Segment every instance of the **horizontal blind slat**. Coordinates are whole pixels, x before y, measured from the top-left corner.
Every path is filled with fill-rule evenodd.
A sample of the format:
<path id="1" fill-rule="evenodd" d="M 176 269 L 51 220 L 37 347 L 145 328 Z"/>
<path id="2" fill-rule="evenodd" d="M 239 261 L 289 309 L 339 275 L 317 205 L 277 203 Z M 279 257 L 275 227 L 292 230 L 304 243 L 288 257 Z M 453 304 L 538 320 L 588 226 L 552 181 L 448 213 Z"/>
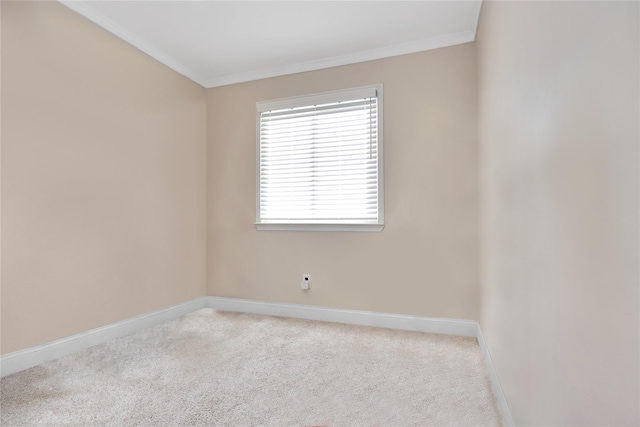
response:
<path id="1" fill-rule="evenodd" d="M 362 98 L 352 100 L 268 111 L 260 113 L 259 189 L 260 219 L 266 221 L 285 221 L 289 219 L 316 221 L 331 221 L 339 219 L 363 220 L 367 221 L 376 220 L 378 213 L 378 158 L 377 135 L 378 119 L 376 98 Z"/>

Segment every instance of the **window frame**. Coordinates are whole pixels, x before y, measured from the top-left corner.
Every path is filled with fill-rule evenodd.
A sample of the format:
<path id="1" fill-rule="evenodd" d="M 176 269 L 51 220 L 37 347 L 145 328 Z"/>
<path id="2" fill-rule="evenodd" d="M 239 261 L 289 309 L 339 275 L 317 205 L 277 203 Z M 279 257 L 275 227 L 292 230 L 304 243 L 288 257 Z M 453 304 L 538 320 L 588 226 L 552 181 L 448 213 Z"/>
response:
<path id="1" fill-rule="evenodd" d="M 256 102 L 256 217 L 255 226 L 257 230 L 286 231 L 348 231 L 381 232 L 384 227 L 384 186 L 383 111 L 383 83 L 370 85 L 285 98 Z M 271 110 L 325 103 L 335 102 L 343 100 L 356 99 L 363 91 L 375 90 L 377 101 L 377 118 L 378 182 L 378 219 L 376 223 L 347 222 L 343 223 L 262 223 L 260 216 L 260 183 L 261 179 L 260 166 L 260 118 L 262 112 Z"/>

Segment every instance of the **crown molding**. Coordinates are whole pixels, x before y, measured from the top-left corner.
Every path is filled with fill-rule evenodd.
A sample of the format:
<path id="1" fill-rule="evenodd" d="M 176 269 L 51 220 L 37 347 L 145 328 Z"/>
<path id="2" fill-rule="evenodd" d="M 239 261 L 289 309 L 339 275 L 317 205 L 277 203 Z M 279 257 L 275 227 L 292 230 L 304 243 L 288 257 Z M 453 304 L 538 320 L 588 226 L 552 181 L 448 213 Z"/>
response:
<path id="1" fill-rule="evenodd" d="M 205 78 L 176 59 L 125 29 L 115 22 L 89 6 L 84 2 L 69 0 L 57 0 L 58 2 L 100 26 L 123 40 L 187 78 L 206 88 L 212 88 L 262 79 L 318 70 L 364 62 L 447 47 L 471 42 L 475 40 L 476 31 L 478 23 L 476 19 L 472 30 L 434 37 L 337 56 L 265 69 Z M 482 2 L 478 2 L 478 16 Z"/>
<path id="2" fill-rule="evenodd" d="M 171 56 L 128 31 L 112 20 L 82 2 L 70 0 L 58 0 L 58 2 L 93 22 L 131 45 L 182 75 L 197 83 L 202 86 L 205 86 L 205 79 L 201 76 Z"/>
<path id="3" fill-rule="evenodd" d="M 358 63 L 441 48 L 472 42 L 475 40 L 475 31 L 466 31 L 447 35 L 435 37 L 379 48 L 338 56 L 266 69 L 215 77 L 206 80 L 204 87 L 210 88 L 257 80 L 311 71 Z"/>
<path id="4" fill-rule="evenodd" d="M 472 30 L 474 42 L 476 37 L 480 18 L 480 14 L 482 9 L 483 2 L 482 0 L 476 3 L 476 9 L 474 12 L 476 17 L 473 24 L 473 28 Z"/>

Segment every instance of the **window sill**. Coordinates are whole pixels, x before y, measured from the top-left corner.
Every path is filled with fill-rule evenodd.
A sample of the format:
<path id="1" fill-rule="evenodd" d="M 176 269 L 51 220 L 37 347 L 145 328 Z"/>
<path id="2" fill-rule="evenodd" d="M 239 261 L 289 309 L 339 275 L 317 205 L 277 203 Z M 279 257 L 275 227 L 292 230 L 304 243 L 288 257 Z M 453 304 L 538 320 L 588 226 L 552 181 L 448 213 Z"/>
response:
<path id="1" fill-rule="evenodd" d="M 336 232 L 380 232 L 384 229 L 384 224 L 272 224 L 267 223 L 265 224 L 255 224 L 257 231 L 293 231 Z"/>

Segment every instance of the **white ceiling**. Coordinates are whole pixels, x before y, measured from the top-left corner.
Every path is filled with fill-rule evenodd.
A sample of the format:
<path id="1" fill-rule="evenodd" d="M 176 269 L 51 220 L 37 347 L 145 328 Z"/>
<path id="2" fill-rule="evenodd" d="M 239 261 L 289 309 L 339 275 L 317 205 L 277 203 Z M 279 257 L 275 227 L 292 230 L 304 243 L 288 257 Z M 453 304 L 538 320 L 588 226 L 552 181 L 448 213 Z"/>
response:
<path id="1" fill-rule="evenodd" d="M 470 42 L 474 39 L 482 0 L 458 1 L 182 1 L 79 1 L 59 0 L 65 5 L 130 43 L 171 68 L 205 87 L 212 87 L 354 63 Z"/>

